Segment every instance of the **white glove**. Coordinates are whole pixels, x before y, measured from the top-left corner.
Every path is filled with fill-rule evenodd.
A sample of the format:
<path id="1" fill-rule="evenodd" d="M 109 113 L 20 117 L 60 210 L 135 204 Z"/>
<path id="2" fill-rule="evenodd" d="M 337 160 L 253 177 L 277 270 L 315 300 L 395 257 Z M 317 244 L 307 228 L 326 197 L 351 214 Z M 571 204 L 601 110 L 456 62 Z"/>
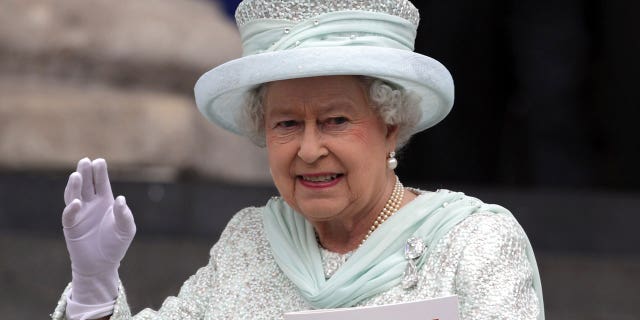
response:
<path id="1" fill-rule="evenodd" d="M 135 234 L 136 229 L 132 214 L 125 201 L 125 197 L 121 196 L 114 200 L 108 176 L 106 162 L 102 159 L 97 159 L 91 162 L 87 157 L 78 162 L 77 171 L 71 174 L 64 193 L 65 207 L 62 216 L 63 231 L 71 261 L 72 273 L 72 285 L 71 294 L 67 298 L 67 318 L 71 320 L 102 317 L 112 314 L 115 301 L 118 295 L 118 268 Z"/>

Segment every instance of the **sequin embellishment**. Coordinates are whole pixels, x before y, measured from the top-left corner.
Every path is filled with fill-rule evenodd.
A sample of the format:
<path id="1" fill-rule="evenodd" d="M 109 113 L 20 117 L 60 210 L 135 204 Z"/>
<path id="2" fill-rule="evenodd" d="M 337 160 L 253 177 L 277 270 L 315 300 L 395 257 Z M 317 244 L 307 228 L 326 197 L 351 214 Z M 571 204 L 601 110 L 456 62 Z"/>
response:
<path id="1" fill-rule="evenodd" d="M 418 11 L 409 0 L 375 0 L 365 1 L 331 0 L 320 1 L 316 0 L 275 0 L 271 1 L 257 0 L 245 0 L 239 5 L 235 15 L 237 25 L 241 26 L 254 20 L 263 19 L 267 19 L 286 20 L 294 22 L 298 22 L 310 19 L 325 13 L 340 11 L 366 11 L 393 15 L 407 20 L 417 27 L 420 18 Z M 319 24 L 314 21 L 314 25 Z"/>

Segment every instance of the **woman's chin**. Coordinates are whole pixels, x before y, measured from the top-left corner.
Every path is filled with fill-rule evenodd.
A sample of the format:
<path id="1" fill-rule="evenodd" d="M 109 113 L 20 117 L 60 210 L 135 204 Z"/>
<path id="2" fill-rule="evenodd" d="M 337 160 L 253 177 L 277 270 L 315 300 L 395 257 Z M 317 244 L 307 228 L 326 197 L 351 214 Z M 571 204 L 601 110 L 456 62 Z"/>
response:
<path id="1" fill-rule="evenodd" d="M 339 218 L 341 214 L 344 210 L 345 205 L 341 205 L 341 201 L 334 199 L 323 199 L 321 200 L 305 201 L 302 203 L 297 203 L 301 214 L 308 220 L 312 222 L 322 222 L 331 221 Z"/>

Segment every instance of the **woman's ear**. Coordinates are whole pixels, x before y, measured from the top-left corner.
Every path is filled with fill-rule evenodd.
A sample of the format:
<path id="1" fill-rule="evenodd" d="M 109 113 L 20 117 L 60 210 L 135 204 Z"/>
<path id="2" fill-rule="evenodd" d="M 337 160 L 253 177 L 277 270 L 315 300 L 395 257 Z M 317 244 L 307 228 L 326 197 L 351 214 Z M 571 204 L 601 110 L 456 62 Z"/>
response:
<path id="1" fill-rule="evenodd" d="M 387 125 L 386 140 L 390 148 L 390 150 L 395 150 L 397 144 L 397 140 L 399 131 L 399 129 L 398 125 Z"/>

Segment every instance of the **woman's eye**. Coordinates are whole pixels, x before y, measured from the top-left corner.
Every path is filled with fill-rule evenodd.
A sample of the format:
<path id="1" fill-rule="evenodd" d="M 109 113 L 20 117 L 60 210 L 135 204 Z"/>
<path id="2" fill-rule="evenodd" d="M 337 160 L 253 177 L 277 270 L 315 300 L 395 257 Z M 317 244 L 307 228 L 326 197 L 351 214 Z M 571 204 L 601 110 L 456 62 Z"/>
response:
<path id="1" fill-rule="evenodd" d="M 340 125 L 345 123 L 349 121 L 348 120 L 346 117 L 334 117 L 327 120 L 327 123 L 331 125 Z"/>
<path id="2" fill-rule="evenodd" d="M 284 120 L 286 121 L 281 121 L 276 124 L 277 127 L 284 128 L 291 128 L 297 125 L 297 121 L 293 120 Z"/>

